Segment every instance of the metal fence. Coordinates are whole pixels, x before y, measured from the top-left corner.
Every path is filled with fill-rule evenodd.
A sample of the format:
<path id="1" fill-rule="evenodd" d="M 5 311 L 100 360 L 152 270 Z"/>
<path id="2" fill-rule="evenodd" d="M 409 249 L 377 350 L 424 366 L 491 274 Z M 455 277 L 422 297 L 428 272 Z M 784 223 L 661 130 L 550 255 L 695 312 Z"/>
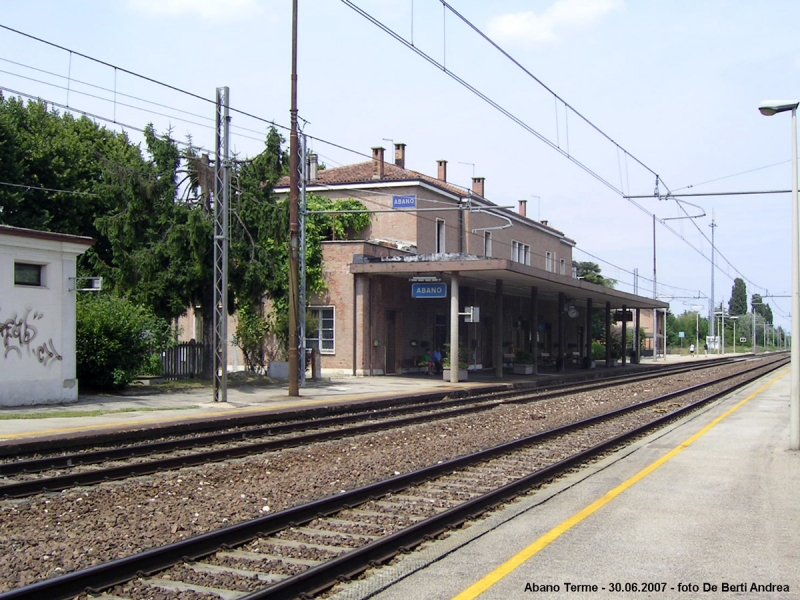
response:
<path id="1" fill-rule="evenodd" d="M 192 341 L 179 343 L 177 346 L 166 349 L 162 353 L 163 377 L 167 379 L 174 380 L 198 377 L 202 376 L 203 370 L 204 357 L 206 348 L 204 344 L 192 340 Z"/>

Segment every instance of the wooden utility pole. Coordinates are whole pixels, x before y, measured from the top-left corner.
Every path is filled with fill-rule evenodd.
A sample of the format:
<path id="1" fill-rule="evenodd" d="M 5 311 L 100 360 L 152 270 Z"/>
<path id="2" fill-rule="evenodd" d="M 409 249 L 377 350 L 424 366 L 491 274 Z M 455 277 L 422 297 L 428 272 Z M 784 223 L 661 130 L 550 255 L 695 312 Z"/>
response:
<path id="1" fill-rule="evenodd" d="M 299 396 L 299 384 L 300 366 L 298 352 L 299 341 L 298 337 L 299 263 L 299 177 L 297 109 L 297 22 L 298 0 L 292 0 L 292 46 L 290 128 L 290 155 L 289 208 L 290 212 L 289 263 L 289 314 L 288 365 L 289 369 L 288 380 L 289 396 Z"/>

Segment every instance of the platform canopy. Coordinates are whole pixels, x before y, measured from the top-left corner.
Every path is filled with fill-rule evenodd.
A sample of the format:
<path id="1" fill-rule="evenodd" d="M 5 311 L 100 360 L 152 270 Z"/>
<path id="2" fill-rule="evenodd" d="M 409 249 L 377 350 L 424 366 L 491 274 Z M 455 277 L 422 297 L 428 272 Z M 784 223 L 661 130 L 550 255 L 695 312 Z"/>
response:
<path id="1" fill-rule="evenodd" d="M 415 277 L 437 276 L 446 282 L 450 273 L 458 273 L 459 285 L 494 292 L 497 280 L 503 280 L 503 294 L 529 298 L 532 286 L 537 287 L 540 299 L 556 299 L 559 293 L 567 294 L 568 302 L 584 304 L 589 297 L 597 308 L 603 303 L 609 302 L 613 308 L 644 309 L 668 309 L 669 303 L 616 290 L 571 277 L 550 272 L 507 259 L 489 258 L 464 258 L 462 254 L 460 259 L 423 260 L 419 257 L 394 256 L 390 257 L 356 257 L 350 268 L 350 273 L 386 276 L 408 279 Z"/>

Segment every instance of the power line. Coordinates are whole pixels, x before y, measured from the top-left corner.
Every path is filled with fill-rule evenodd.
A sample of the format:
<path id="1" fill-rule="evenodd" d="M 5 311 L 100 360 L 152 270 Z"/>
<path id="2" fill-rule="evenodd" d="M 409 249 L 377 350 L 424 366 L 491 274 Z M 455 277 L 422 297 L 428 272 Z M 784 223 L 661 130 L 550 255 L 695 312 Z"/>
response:
<path id="1" fill-rule="evenodd" d="M 135 72 L 46 40 L 2 24 L 0 24 L 0 28 L 80 57 L 149 82 L 186 95 L 210 104 L 215 105 L 217 101 L 178 87 Z M 275 121 L 261 117 L 232 106 L 228 110 L 289 132 L 290 128 Z M 308 138 L 333 147 L 367 158 L 372 158 L 363 152 L 315 136 L 307 135 Z M 103 118 L 104 121 L 115 122 L 115 121 Z M 64 106 L 68 110 L 72 110 L 69 106 Z"/>
<path id="2" fill-rule="evenodd" d="M 654 216 L 652 213 L 588 166 L 554 143 L 509 111 L 427 54 L 423 52 L 387 26 L 358 7 L 349 0 L 342 0 L 345 4 L 402 43 L 479 97 L 533 135 L 561 154 L 649 216 Z M 616 142 L 554 92 L 473 24 L 444 1 L 440 0 L 445 8 L 449 10 L 551 94 L 565 106 L 610 142 L 627 157 L 629 156 L 645 169 L 656 176 L 656 182 L 661 181 L 657 174 Z M 212 104 L 215 101 L 202 96 L 101 60 L 23 32 L 0 23 L 1 28 L 97 63 L 166 88 Z M 143 131 L 139 128 L 122 124 L 116 121 L 51 101 L 52 105 L 136 130 Z M 231 107 L 231 111 L 285 130 L 289 128 L 274 121 Z M 330 141 L 308 135 L 307 138 L 371 159 L 369 155 Z M 162 116 L 179 120 L 202 127 L 207 126 L 169 115 L 165 115 L 139 107 L 120 103 L 124 106 Z M 681 239 L 707 260 L 706 255 L 672 228 L 661 221 L 662 225 Z M 83 92 L 77 92 L 88 96 L 116 103 L 116 100 L 111 100 Z M 74 90 L 46 82 L 39 81 L 41 83 L 70 91 Z M 29 98 L 33 96 L 0 87 L 0 88 Z M 723 256 L 724 261 L 739 274 L 739 271 Z M 34 79 L 12 73 L 16 76 L 38 81 Z M 141 101 L 157 104 L 147 100 L 136 98 Z M 85 85 L 93 85 L 81 81 Z M 172 110 L 182 110 L 168 107 Z M 253 140 L 248 136 L 241 136 Z M 71 81 L 71 77 L 66 78 Z"/>
<path id="3" fill-rule="evenodd" d="M 709 183 L 715 182 L 734 177 L 758 171 L 791 162 L 791 159 L 778 162 L 733 174 L 694 184 L 691 184 L 672 191 L 674 192 L 691 188 Z"/>
<path id="4" fill-rule="evenodd" d="M 12 94 L 32 100 L 42 101 L 50 105 L 72 112 L 105 122 L 127 129 L 141 133 L 145 133 L 145 129 L 112 119 L 93 113 L 65 105 L 48 99 L 18 91 L 4 86 L 0 86 L 0 91 L 8 92 Z M 211 151 L 202 147 L 177 140 L 173 140 L 176 144 L 204 151 L 211 153 Z"/>
<path id="5" fill-rule="evenodd" d="M 37 190 L 78 195 L 97 196 L 97 194 L 90 192 L 86 192 L 70 190 L 57 189 L 24 184 L 18 184 L 0 181 L 0 185 L 21 188 L 28 190 Z"/>
<path id="6" fill-rule="evenodd" d="M 379 20 L 356 5 L 350 0 L 342 0 L 343 3 L 440 70 L 537 138 L 588 173 L 649 216 L 654 217 L 666 228 L 708 261 L 711 261 L 701 250 L 693 245 L 682 235 L 605 178 L 537 131 L 501 105 L 448 69 L 441 63 L 417 47 Z M 562 99 L 478 28 L 451 7 L 443 0 L 439 1 L 471 28 L 538 83 L 553 96 L 619 149 L 656 177 L 656 192 L 653 197 L 661 198 L 658 188 L 659 183 L 664 184 L 667 191 L 665 198 L 670 198 L 669 189 L 657 173 L 629 153 L 616 142 Z M 724 257 L 725 262 L 738 273 L 740 272 Z M 680 207 L 685 213 L 685 207 Z M 704 234 L 705 240 L 710 242 Z M 756 287 L 762 288 L 751 282 Z"/>

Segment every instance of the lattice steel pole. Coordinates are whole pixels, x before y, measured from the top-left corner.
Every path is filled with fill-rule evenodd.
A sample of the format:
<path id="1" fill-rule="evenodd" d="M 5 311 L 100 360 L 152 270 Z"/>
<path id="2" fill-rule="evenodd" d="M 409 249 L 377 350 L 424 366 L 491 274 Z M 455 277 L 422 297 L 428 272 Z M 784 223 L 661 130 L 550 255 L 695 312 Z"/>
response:
<path id="1" fill-rule="evenodd" d="M 229 87 L 221 87 L 217 89 L 216 104 L 216 149 L 214 199 L 214 244 L 213 343 L 214 402 L 227 402 L 227 327 L 228 253 L 229 226 L 228 219 L 230 181 L 229 140 Z"/>

